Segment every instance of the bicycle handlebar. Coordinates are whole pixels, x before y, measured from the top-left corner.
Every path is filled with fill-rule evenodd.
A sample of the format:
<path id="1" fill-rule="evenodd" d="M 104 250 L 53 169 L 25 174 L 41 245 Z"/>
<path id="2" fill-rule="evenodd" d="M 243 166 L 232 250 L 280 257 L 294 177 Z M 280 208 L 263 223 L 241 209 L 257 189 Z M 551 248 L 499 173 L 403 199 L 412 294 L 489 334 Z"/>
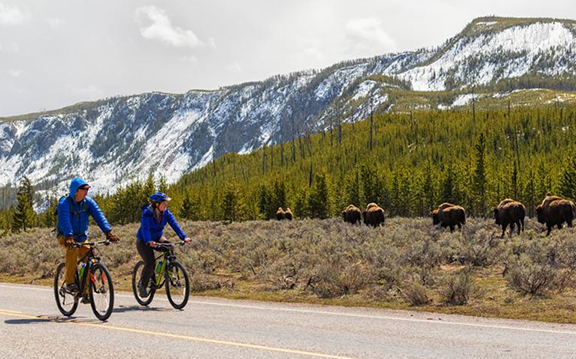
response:
<path id="1" fill-rule="evenodd" d="M 161 247 L 168 248 L 172 247 L 176 245 L 184 245 L 187 243 L 183 241 L 179 241 L 181 242 L 156 242 L 155 247 Z"/>
<path id="2" fill-rule="evenodd" d="M 108 245 L 112 242 L 110 240 L 106 239 L 106 240 L 94 242 L 76 242 L 68 246 L 71 248 L 78 248 L 86 246 L 92 247 L 96 247 L 102 244 L 107 245 Z"/>

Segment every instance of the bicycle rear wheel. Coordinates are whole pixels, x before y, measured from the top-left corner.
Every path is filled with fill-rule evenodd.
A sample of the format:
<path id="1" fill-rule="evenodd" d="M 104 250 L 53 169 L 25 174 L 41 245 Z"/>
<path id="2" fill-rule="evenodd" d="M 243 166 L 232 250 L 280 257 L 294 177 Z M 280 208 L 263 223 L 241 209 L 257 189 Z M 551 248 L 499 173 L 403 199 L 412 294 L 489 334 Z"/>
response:
<path id="1" fill-rule="evenodd" d="M 188 274 L 182 265 L 178 262 L 170 262 L 167 267 L 165 272 L 166 284 L 166 292 L 168 300 L 173 307 L 177 309 L 181 309 L 186 305 L 189 298 L 190 290 L 190 283 Z"/>
<path id="2" fill-rule="evenodd" d="M 92 266 L 89 279 L 89 289 L 92 309 L 96 317 L 102 321 L 104 321 L 108 319 L 112 313 L 114 302 L 114 290 L 111 276 L 105 265 L 101 263 L 97 263 Z"/>
<path id="3" fill-rule="evenodd" d="M 153 300 L 156 288 L 155 288 L 155 282 L 152 277 L 150 281 L 153 281 L 154 285 L 151 285 L 147 288 L 148 292 L 148 297 L 141 297 L 139 293 L 138 287 L 140 283 L 142 277 L 142 273 L 145 265 L 144 261 L 139 261 L 135 266 L 133 271 L 132 278 L 132 285 L 133 293 L 137 302 L 141 305 L 148 306 Z"/>
<path id="4" fill-rule="evenodd" d="M 73 294 L 71 294 L 65 290 L 66 285 L 65 276 L 66 269 L 65 268 L 65 263 L 60 263 L 56 270 L 54 281 L 54 293 L 58 309 L 59 309 L 62 314 L 66 316 L 70 316 L 74 314 L 78 306 L 78 301 Z"/>

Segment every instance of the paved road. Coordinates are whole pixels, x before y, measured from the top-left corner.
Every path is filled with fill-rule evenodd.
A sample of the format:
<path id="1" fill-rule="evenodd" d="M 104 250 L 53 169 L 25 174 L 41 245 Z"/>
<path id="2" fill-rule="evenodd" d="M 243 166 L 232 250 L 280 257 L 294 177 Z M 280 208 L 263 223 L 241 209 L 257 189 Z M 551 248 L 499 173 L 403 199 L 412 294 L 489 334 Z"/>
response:
<path id="1" fill-rule="evenodd" d="M 95 319 L 89 305 L 81 305 L 73 318 L 62 317 L 56 307 L 51 288 L 37 286 L 0 284 L 0 358 L 51 358 L 63 356 L 93 358 L 274 358 L 523 358 L 576 358 L 576 325 L 549 324 L 533 322 L 487 319 L 414 312 L 226 300 L 215 298 L 193 298 L 183 311 L 174 310 L 163 296 L 156 297 L 150 308 L 144 309 L 138 306 L 130 293 L 120 292 L 116 294 L 115 311 L 107 322 L 103 323 Z"/>

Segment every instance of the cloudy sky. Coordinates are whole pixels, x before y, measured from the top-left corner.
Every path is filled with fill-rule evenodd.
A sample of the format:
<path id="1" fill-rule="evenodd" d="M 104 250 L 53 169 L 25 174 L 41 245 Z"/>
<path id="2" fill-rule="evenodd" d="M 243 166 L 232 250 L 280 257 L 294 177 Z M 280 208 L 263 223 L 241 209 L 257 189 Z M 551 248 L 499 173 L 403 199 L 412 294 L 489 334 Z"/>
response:
<path id="1" fill-rule="evenodd" d="M 471 2 L 455 0 L 408 0 L 398 1 L 376 0 L 155 0 L 146 1 L 125 0 L 0 0 L 0 117 L 59 108 L 82 101 L 154 91 L 182 93 L 192 89 L 216 89 L 221 86 L 265 79 L 273 75 L 308 69 L 324 68 L 340 61 L 439 45 L 456 34 L 475 17 L 490 15 L 524 17 L 551 17 L 576 19 L 576 8 L 572 0 L 523 1 L 491 0 Z"/>

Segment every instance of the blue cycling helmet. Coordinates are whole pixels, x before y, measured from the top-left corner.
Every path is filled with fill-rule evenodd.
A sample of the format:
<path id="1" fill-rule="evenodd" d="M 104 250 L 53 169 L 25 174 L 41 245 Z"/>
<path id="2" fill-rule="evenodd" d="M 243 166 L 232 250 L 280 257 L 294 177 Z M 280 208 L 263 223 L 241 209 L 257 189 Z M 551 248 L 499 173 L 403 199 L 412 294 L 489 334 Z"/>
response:
<path id="1" fill-rule="evenodd" d="M 161 192 L 157 192 L 149 196 L 149 197 L 152 202 L 156 202 L 158 203 L 163 202 L 167 202 L 171 200 L 172 199 L 165 194 Z"/>

